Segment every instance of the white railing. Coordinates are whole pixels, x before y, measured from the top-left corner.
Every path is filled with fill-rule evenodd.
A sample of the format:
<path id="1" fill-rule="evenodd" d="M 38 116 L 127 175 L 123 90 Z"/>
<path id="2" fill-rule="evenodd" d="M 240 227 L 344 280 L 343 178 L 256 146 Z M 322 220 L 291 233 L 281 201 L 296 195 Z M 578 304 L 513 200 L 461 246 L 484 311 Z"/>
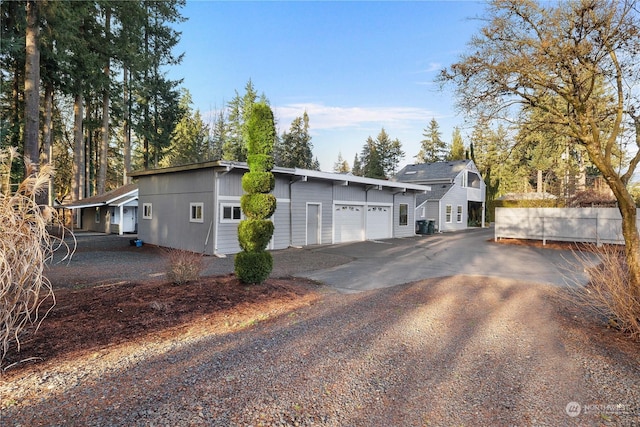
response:
<path id="1" fill-rule="evenodd" d="M 544 245 L 548 239 L 552 241 L 591 242 L 598 244 L 624 244 L 621 227 L 622 222 L 620 213 L 617 208 L 496 208 L 495 217 L 495 239 L 506 238 L 512 238 L 542 240 Z M 638 225 L 640 229 L 640 209 L 638 209 Z"/>

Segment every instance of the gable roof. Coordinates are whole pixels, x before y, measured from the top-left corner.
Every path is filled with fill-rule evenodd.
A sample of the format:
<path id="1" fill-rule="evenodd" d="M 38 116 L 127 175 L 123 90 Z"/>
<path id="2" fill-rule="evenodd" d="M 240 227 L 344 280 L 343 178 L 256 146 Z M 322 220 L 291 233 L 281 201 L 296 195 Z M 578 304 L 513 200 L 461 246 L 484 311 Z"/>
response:
<path id="1" fill-rule="evenodd" d="M 455 178 L 464 170 L 469 169 L 469 165 L 474 161 L 468 159 L 466 160 L 460 160 L 417 164 L 407 165 L 394 176 L 392 180 L 400 182 L 428 184 L 441 183 L 452 183 Z"/>
<path id="2" fill-rule="evenodd" d="M 445 184 L 431 184 L 431 191 L 425 194 L 418 194 L 416 197 L 416 207 L 418 207 L 422 204 L 427 201 L 437 201 L 443 198 L 446 193 L 454 186 L 450 183 Z"/>
<path id="3" fill-rule="evenodd" d="M 131 183 L 120 187 L 111 191 L 66 204 L 60 206 L 67 209 L 73 209 L 93 207 L 104 206 L 120 206 L 138 198 L 138 184 Z"/>

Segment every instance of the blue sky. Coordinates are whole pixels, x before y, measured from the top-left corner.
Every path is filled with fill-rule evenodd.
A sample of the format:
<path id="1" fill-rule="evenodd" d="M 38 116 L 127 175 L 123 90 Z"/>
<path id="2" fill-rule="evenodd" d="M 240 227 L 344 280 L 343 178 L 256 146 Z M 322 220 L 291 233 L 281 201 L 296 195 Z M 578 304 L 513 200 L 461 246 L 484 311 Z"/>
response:
<path id="1" fill-rule="evenodd" d="M 267 96 L 274 111 L 280 134 L 289 127 L 293 119 L 308 111 L 314 155 L 319 159 L 322 170 L 331 171 L 339 153 L 352 165 L 355 154 L 360 152 L 368 136 L 375 138 L 383 127 L 391 137 L 399 139 L 406 154 L 401 164 L 413 163 L 423 138 L 422 133 L 433 117 L 439 122 L 444 141 L 450 142 L 454 126 L 462 126 L 463 136 L 467 134 L 463 116 L 456 115 L 451 87 L 442 93 L 433 82 L 439 70 L 455 62 L 482 23 L 472 18 L 483 15 L 484 3 L 465 1 L 321 1 L 269 1 L 255 2 L 233 1 L 189 1 L 181 12 L 188 20 L 176 28 L 183 33 L 175 53 L 185 52 L 182 64 L 172 67 L 169 78 L 184 78 L 182 86 L 190 91 L 195 105 L 206 118 L 211 112 L 224 107 L 237 91 L 243 95 L 246 82 L 251 79 L 256 89 Z"/>

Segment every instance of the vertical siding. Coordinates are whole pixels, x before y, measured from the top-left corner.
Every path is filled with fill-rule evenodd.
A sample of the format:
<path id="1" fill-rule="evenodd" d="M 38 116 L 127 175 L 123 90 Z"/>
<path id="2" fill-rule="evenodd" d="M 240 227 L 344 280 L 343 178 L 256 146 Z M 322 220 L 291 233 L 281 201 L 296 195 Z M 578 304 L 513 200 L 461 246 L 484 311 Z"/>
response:
<path id="1" fill-rule="evenodd" d="M 317 203 L 321 204 L 321 229 L 320 244 L 332 243 L 332 220 L 333 187 L 332 183 L 324 181 L 315 181 L 310 179 L 308 182 L 300 181 L 293 183 L 291 187 L 291 213 L 292 245 L 297 246 L 304 246 L 306 243 L 306 223 L 307 219 L 306 206 L 307 202 Z"/>
<path id="2" fill-rule="evenodd" d="M 467 227 L 468 205 L 466 188 L 462 188 L 454 185 L 450 190 L 441 200 L 441 204 L 440 205 L 442 210 L 441 217 L 442 221 L 440 231 L 453 231 L 466 229 Z M 452 205 L 452 223 L 446 223 L 446 205 L 448 204 Z M 463 210 L 462 223 L 457 223 L 457 206 L 461 205 Z"/>
<path id="3" fill-rule="evenodd" d="M 404 194 L 400 193 L 394 196 L 393 217 L 393 237 L 409 237 L 415 235 L 415 197 L 414 193 L 408 193 Z M 408 216 L 407 225 L 400 225 L 400 215 L 399 208 L 400 204 L 408 204 Z"/>

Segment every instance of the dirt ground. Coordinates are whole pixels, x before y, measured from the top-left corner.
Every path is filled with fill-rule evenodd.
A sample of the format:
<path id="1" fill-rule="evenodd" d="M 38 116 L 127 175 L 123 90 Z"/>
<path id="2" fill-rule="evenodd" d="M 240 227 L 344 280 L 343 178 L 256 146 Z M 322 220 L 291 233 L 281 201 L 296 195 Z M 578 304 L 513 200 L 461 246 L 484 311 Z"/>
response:
<path id="1" fill-rule="evenodd" d="M 318 285 L 299 279 L 270 279 L 260 285 L 244 286 L 232 275 L 203 278 L 199 281 L 181 285 L 168 284 L 160 279 L 139 283 L 132 282 L 75 289 L 55 289 L 55 305 L 35 333 L 31 328 L 20 342 L 20 353 L 14 345 L 6 356 L 3 363 L 6 375 L 12 375 L 52 360 L 60 361 L 93 351 L 156 334 L 164 338 L 184 333 L 183 329 L 195 321 L 204 318 L 221 332 L 231 330 L 244 323 L 286 312 L 308 303 L 318 297 L 317 291 Z M 52 299 L 47 299 L 43 305 L 43 310 L 51 307 Z"/>

